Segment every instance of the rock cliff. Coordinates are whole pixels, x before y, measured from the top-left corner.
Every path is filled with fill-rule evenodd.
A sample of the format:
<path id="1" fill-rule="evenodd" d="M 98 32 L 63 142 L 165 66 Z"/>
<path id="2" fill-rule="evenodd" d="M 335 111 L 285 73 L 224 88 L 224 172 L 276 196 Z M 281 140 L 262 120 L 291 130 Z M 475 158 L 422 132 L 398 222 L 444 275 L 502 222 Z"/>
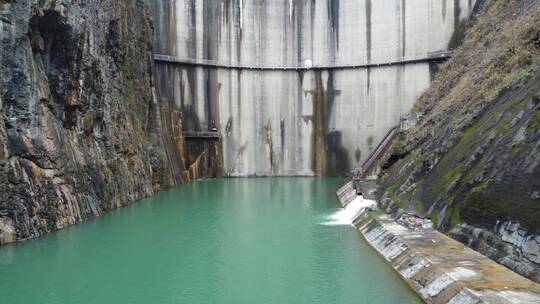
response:
<path id="1" fill-rule="evenodd" d="M 417 126 L 403 133 L 381 165 L 384 169 L 379 194 L 382 206 L 390 212 L 412 210 L 431 218 L 439 229 L 512 269 L 536 281 L 540 281 L 540 44 L 540 0 L 487 0 L 478 2 L 471 24 L 466 27 L 461 46 L 454 51 L 451 59 L 440 67 L 435 80 L 416 105 L 416 110 L 424 115 Z"/>
<path id="2" fill-rule="evenodd" d="M 183 159 L 183 142 L 178 111 L 171 105 L 156 102 L 152 73 L 152 25 L 145 0 L 100 0 L 74 1 L 0 0 L 0 207 L 0 244 L 37 237 L 46 233 L 101 215 L 109 210 L 148 196 L 163 188 L 181 183 L 187 179 Z"/>

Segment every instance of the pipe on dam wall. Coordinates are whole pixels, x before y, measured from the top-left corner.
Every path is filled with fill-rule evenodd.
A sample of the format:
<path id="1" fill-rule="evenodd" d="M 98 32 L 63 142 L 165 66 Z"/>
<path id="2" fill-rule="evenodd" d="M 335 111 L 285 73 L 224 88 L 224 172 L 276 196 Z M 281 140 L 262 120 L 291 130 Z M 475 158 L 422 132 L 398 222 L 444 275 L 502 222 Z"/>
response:
<path id="1" fill-rule="evenodd" d="M 362 162 L 390 128 L 398 124 L 401 116 L 409 112 L 417 98 L 429 86 L 432 70 L 428 61 L 409 64 L 341 70 L 306 70 L 296 71 L 236 70 L 190 65 L 156 64 L 157 93 L 160 99 L 175 102 L 182 114 L 182 123 L 184 131 L 199 131 L 215 127 L 221 132 L 224 173 L 234 176 L 259 175 L 333 175 L 345 172 Z M 155 0 L 151 2 L 156 28 L 154 53 L 198 61 L 222 62 L 240 66 L 324 66 L 383 64 L 401 58 L 419 58 L 446 51 L 458 22 L 468 16 L 475 2 L 471 0 L 450 0 L 442 1 L 420 0 L 282 0 L 272 1 L 240 0 Z"/>

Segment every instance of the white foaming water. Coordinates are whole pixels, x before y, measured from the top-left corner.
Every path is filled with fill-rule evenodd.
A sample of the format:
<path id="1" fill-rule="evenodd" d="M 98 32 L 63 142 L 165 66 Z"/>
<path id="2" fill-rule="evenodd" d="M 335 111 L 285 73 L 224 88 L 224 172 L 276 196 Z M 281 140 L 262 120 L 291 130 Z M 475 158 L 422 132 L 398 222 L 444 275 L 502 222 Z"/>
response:
<path id="1" fill-rule="evenodd" d="M 364 209 L 372 207 L 376 205 L 376 201 L 364 199 L 363 196 L 358 196 L 344 208 L 340 208 L 337 212 L 327 217 L 327 221 L 326 221 L 321 224 L 326 225 L 352 225 L 353 221 Z"/>

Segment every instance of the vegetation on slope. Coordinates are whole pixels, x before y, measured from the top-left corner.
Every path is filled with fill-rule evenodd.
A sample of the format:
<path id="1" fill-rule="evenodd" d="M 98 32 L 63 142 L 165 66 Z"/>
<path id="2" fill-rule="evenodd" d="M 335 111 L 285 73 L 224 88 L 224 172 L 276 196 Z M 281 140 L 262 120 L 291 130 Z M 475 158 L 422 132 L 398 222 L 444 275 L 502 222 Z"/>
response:
<path id="1" fill-rule="evenodd" d="M 534 238 L 540 234 L 540 25 L 540 0 L 487 0 L 480 2 L 461 46 L 455 50 L 452 59 L 442 65 L 436 78 L 426 93 L 419 99 L 415 111 L 423 112 L 423 119 L 407 135 L 394 150 L 399 157 L 388 157 L 389 161 L 385 164 L 380 195 L 382 205 L 390 212 L 396 212 L 400 209 L 412 210 L 432 218 L 438 228 L 519 272 L 536 280 L 540 279 L 539 271 L 538 242 Z"/>

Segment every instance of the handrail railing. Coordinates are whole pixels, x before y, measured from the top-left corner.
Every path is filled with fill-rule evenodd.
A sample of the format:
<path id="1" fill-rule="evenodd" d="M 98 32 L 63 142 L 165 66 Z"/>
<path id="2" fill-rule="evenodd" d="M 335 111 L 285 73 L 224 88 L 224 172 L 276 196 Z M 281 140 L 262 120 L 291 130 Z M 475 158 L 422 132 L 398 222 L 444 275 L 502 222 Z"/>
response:
<path id="1" fill-rule="evenodd" d="M 199 66 L 216 68 L 235 69 L 260 70 L 317 70 L 340 69 L 346 69 L 363 68 L 415 63 L 430 61 L 443 60 L 451 57 L 451 52 L 447 51 L 440 51 L 414 56 L 390 58 L 389 60 L 382 62 L 368 62 L 351 64 L 333 65 L 314 65 L 306 64 L 295 66 L 269 66 L 257 64 L 240 64 L 218 60 L 185 58 L 161 54 L 153 54 L 154 61 L 158 63 L 173 64 Z"/>
<path id="2" fill-rule="evenodd" d="M 183 132 L 184 138 L 220 138 L 220 136 L 219 132 L 203 131 L 195 132 L 197 131 L 185 131 L 187 132 Z"/>
<path id="3" fill-rule="evenodd" d="M 366 160 L 361 167 L 361 174 L 362 178 L 366 178 L 371 168 L 380 157 L 386 150 L 393 141 L 397 135 L 399 130 L 399 126 L 396 126 L 389 130 L 383 139 L 372 152 Z"/>

